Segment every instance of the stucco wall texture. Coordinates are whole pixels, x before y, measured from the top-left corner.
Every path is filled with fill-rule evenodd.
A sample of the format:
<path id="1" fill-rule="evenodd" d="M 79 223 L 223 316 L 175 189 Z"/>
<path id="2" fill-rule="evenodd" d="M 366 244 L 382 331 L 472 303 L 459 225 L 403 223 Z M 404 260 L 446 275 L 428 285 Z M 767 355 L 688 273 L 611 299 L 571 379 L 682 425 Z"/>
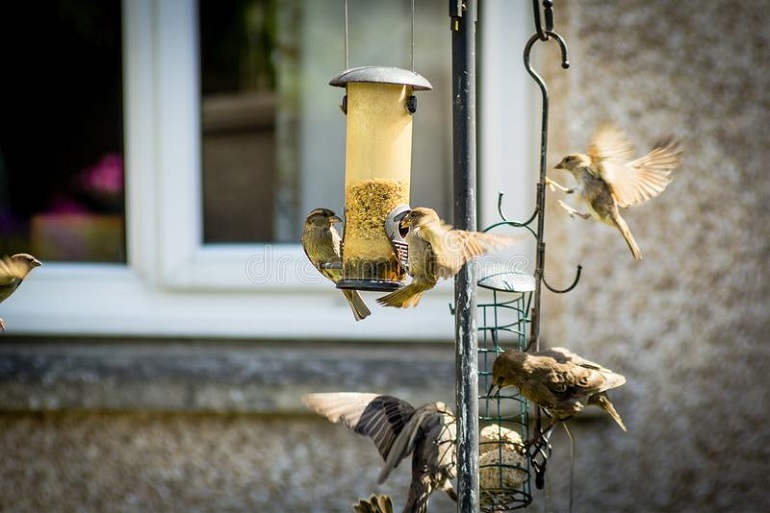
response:
<path id="1" fill-rule="evenodd" d="M 562 345 L 628 376 L 628 384 L 610 394 L 629 428 L 627 435 L 611 426 L 576 434 L 575 511 L 770 511 L 770 490 L 767 486 L 770 403 L 770 231 L 766 225 L 770 209 L 770 179 L 767 172 L 770 137 L 770 1 L 655 2 L 647 0 L 557 2 L 556 29 L 568 40 L 571 66 L 567 72 L 559 68 L 555 42 L 539 53 L 539 67 L 552 87 L 550 169 L 566 154 L 584 149 L 595 126 L 610 119 L 625 128 L 640 152 L 646 152 L 660 136 L 671 133 L 682 140 L 687 151 L 670 187 L 651 202 L 622 212 L 644 253 L 642 262 L 634 262 L 618 231 L 598 223 L 569 218 L 554 205 L 556 198 L 572 204 L 571 198 L 551 193 L 546 228 L 549 242 L 546 275 L 553 285 L 569 284 L 577 264 L 584 265 L 583 279 L 573 293 L 548 296 L 544 314 L 544 336 L 548 345 Z M 554 511 L 566 508 L 566 478 L 552 479 Z M 566 173 L 556 170 L 549 173 L 561 182 L 572 183 Z"/>
<path id="2" fill-rule="evenodd" d="M 408 465 L 379 488 L 375 483 L 380 463 L 377 451 L 370 441 L 318 417 L 291 417 L 273 418 L 262 416 L 214 414 L 111 414 L 67 412 L 32 415 L 0 415 L 0 484 L 0 511 L 7 512 L 290 512 L 351 512 L 354 499 L 378 492 L 391 494 L 403 506 L 400 495 L 408 486 Z M 448 513 L 456 509 L 447 497 L 437 497 L 431 503 L 433 511 Z"/>

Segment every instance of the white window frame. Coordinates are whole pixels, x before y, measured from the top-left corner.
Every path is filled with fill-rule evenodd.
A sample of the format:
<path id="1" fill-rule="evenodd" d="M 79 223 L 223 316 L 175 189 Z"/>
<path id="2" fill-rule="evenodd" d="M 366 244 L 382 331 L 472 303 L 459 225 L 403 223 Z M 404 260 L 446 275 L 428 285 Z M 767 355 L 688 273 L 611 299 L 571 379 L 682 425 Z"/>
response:
<path id="1" fill-rule="evenodd" d="M 31 274 L 16 294 L 0 306 L 0 315 L 6 319 L 9 333 L 106 336 L 223 337 L 273 339 L 439 340 L 453 339 L 454 325 L 449 309 L 453 287 L 450 279 L 424 295 L 418 308 L 403 310 L 378 307 L 375 293 L 364 294 L 373 314 L 357 324 L 341 294 L 309 265 L 299 244 L 203 245 L 202 228 L 197 31 L 196 0 L 132 0 L 124 2 L 124 66 L 125 108 L 127 265 L 58 263 L 46 263 Z M 492 199 L 511 182 L 509 169 L 497 164 L 525 160 L 532 150 L 527 143 L 512 157 L 510 144 L 501 144 L 490 134 L 511 123 L 490 114 L 483 130 L 490 138 L 480 146 L 487 164 L 479 196 Z M 485 35 L 487 49 L 502 43 L 518 51 L 524 46 L 510 40 L 511 24 L 491 24 Z M 529 110 L 526 95 L 513 101 L 509 89 L 499 96 L 509 102 L 487 110 L 492 114 L 511 107 L 511 100 Z M 509 8 L 504 0 L 488 1 L 485 9 L 490 20 Z M 482 206 L 482 223 L 497 219 L 486 202 Z M 517 137 L 504 130 L 502 135 L 509 142 Z M 521 84 L 521 78 L 505 78 Z M 506 67 L 517 67 L 508 59 Z M 521 19 L 520 13 L 507 19 Z"/>

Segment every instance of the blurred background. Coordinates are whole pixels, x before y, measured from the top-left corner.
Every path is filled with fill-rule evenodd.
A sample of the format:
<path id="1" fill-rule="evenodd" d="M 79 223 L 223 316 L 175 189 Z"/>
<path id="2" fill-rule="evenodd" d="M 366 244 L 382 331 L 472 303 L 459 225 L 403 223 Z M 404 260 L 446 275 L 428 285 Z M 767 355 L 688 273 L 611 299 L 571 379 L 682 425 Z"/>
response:
<path id="1" fill-rule="evenodd" d="M 372 318 L 355 324 L 340 294 L 300 266 L 299 232 L 306 211 L 321 205 L 343 210 L 344 118 L 338 108 L 343 92 L 326 84 L 344 67 L 342 2 L 289 0 L 92 2 L 85 0 L 51 0 L 2 7 L 0 115 L 0 254 L 29 251 L 45 262 L 0 309 L 9 329 L 0 340 L 0 511 L 348 511 L 355 500 L 381 490 L 402 505 L 410 471 L 405 465 L 382 488 L 375 484 L 380 458 L 371 442 L 304 410 L 298 397 L 310 391 L 374 391 L 396 395 L 416 404 L 437 400 L 455 403 L 450 283 L 438 288 L 415 311 L 395 312 L 373 307 Z M 770 186 L 764 168 L 770 140 L 770 2 L 764 0 L 660 3 L 639 0 L 555 2 L 555 28 L 568 42 L 571 68 L 562 71 L 555 42 L 536 43 L 532 56 L 550 91 L 549 170 L 567 153 L 583 151 L 596 125 L 610 119 L 623 126 L 641 153 L 668 132 L 680 138 L 687 150 L 672 183 L 658 199 L 623 213 L 646 258 L 635 263 L 617 232 L 597 223 L 569 219 L 556 205 L 558 193 L 548 195 L 546 278 L 557 288 L 571 283 L 577 264 L 584 266 L 580 284 L 567 295 L 544 294 L 543 344 L 566 347 L 625 375 L 629 382 L 611 395 L 630 432 L 624 434 L 605 416 L 587 414 L 570 422 L 575 438 L 574 476 L 567 437 L 557 429 L 546 489 L 535 493 L 531 511 L 567 511 L 571 479 L 575 511 L 769 511 L 767 486 L 770 340 L 770 235 L 760 225 L 769 214 Z M 479 225 L 496 221 L 497 191 L 504 190 L 507 215 L 522 220 L 532 212 L 538 152 L 539 95 L 520 62 L 524 44 L 534 31 L 530 2 L 481 1 L 479 27 Z M 435 88 L 419 95 L 414 132 L 412 205 L 430 205 L 451 221 L 451 54 L 446 1 L 416 1 L 416 68 Z M 350 66 L 375 64 L 409 67 L 410 1 L 350 0 Z M 430 511 L 455 511 L 447 497 L 435 495 Z M 522 265 L 531 270 L 533 252 L 519 247 Z M 549 175 L 567 185 L 571 179 L 557 169 Z"/>

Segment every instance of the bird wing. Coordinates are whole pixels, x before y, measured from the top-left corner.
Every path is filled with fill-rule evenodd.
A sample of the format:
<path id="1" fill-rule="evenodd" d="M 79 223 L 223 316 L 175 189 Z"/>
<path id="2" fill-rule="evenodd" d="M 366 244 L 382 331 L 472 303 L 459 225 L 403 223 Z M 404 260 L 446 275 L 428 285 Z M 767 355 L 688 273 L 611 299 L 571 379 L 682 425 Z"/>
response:
<path id="1" fill-rule="evenodd" d="M 435 274 L 436 278 L 448 278 L 457 273 L 462 266 L 471 258 L 483 254 L 483 248 L 472 239 L 467 232 L 452 229 L 450 225 L 434 221 L 423 225 L 419 227 L 421 237 L 431 246 L 433 259 L 431 269 Z"/>
<path id="2" fill-rule="evenodd" d="M 342 239 L 338 232 L 334 226 L 330 226 L 329 231 L 331 238 L 332 253 L 329 257 L 327 262 L 324 263 L 328 264 L 341 263 Z M 326 268 L 322 270 L 322 274 L 323 274 L 335 283 L 342 278 L 342 273 L 341 269 Z"/>
<path id="3" fill-rule="evenodd" d="M 678 142 L 669 137 L 658 142 L 648 154 L 631 162 L 627 166 L 631 171 L 626 179 L 620 181 L 618 186 L 613 186 L 613 191 L 619 206 L 626 207 L 637 205 L 658 195 L 666 188 L 671 181 L 671 173 L 680 163 L 682 150 Z"/>
<path id="4" fill-rule="evenodd" d="M 602 374 L 593 368 L 577 365 L 565 365 L 565 374 L 568 380 L 570 395 L 589 395 L 600 392 L 606 389 L 605 386 L 606 380 Z"/>
<path id="5" fill-rule="evenodd" d="M 546 355 L 551 357 L 561 364 L 568 366 L 571 370 L 571 376 L 576 380 L 575 383 L 578 389 L 587 391 L 596 388 L 592 393 L 596 393 L 620 386 L 626 382 L 626 378 L 622 375 L 615 372 L 595 362 L 586 359 L 562 347 L 554 347 L 540 352 L 541 355 Z"/>
<path id="6" fill-rule="evenodd" d="M 669 138 L 658 143 L 651 152 L 633 161 L 634 145 L 617 126 L 606 124 L 598 128 L 589 145 L 588 152 L 597 173 L 610 187 L 615 200 L 620 207 L 628 207 L 640 204 L 660 194 L 671 181 L 670 172 L 678 165 L 681 152 L 678 143 Z"/>
<path id="7" fill-rule="evenodd" d="M 588 360 L 565 348 L 559 347 L 555 347 L 546 349 L 539 352 L 540 355 L 552 357 L 559 363 L 568 363 L 594 369 L 604 369 L 604 367 L 597 363 Z"/>
<path id="8" fill-rule="evenodd" d="M 367 393 L 319 393 L 306 395 L 301 399 L 308 407 L 335 423 L 342 421 L 344 425 L 358 433 L 369 437 L 373 440 L 382 458 L 387 461 L 394 443 L 414 413 L 414 407 L 407 402 L 392 396 Z"/>
<path id="9" fill-rule="evenodd" d="M 339 233 L 334 226 L 330 226 L 329 230 L 331 233 L 332 243 L 334 254 L 337 258 L 337 259 L 341 259 L 342 255 L 341 250 L 342 252 L 342 239 Z"/>
<path id="10" fill-rule="evenodd" d="M 446 279 L 454 275 L 472 258 L 477 257 L 499 248 L 519 242 L 525 237 L 515 236 L 502 236 L 485 233 L 454 229 L 450 225 L 434 222 L 421 228 L 422 236 L 432 247 L 435 258 L 435 272 L 437 277 Z"/>
<path id="11" fill-rule="evenodd" d="M 427 405 L 417 409 L 396 438 L 381 470 L 378 479 L 378 484 L 382 484 L 387 478 L 392 470 L 397 467 L 404 458 L 413 452 L 419 436 L 423 430 L 423 424 L 431 421 L 436 415 L 435 409 L 431 412 Z"/>
<path id="12" fill-rule="evenodd" d="M 562 374 L 555 368 L 554 363 L 548 362 L 546 358 L 529 354 L 523 364 L 520 374 L 522 380 L 521 387 L 519 389 L 524 396 L 536 403 L 542 406 L 552 405 L 558 402 L 566 389 L 565 380 Z"/>
<path id="13" fill-rule="evenodd" d="M 602 168 L 598 170 L 601 177 L 606 181 L 610 181 L 614 178 L 616 174 L 623 174 L 623 166 L 633 158 L 635 150 L 632 142 L 627 137 L 623 131 L 614 124 L 606 123 L 599 126 L 594 133 L 587 149 L 587 153 L 593 163 L 602 163 Z"/>
<path id="14" fill-rule="evenodd" d="M 456 430 L 456 424 L 454 414 L 442 403 L 430 403 L 418 408 L 398 437 L 393 446 L 390 454 L 381 470 L 378 483 L 382 484 L 387 478 L 392 469 L 396 467 L 408 454 L 413 454 L 412 469 L 420 468 L 422 472 L 427 473 L 433 476 L 443 475 L 449 478 L 454 477 L 456 460 L 455 452 Z"/>
<path id="15" fill-rule="evenodd" d="M 342 241 L 340 235 L 333 226 L 325 227 L 306 226 L 302 236 L 302 245 L 304 253 L 310 261 L 318 270 L 323 275 L 334 282 L 337 282 L 341 277 L 341 270 L 333 268 L 324 267 L 324 265 L 337 263 L 341 262 L 341 251 Z"/>

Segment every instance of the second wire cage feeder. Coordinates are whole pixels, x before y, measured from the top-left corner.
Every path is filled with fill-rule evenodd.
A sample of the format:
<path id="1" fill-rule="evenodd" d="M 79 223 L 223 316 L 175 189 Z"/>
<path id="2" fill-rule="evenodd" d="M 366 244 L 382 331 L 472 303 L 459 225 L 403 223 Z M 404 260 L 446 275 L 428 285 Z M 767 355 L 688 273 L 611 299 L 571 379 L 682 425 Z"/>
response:
<path id="1" fill-rule="evenodd" d="M 492 363 L 499 354 L 507 349 L 518 349 L 523 351 L 526 347 L 530 308 L 535 285 L 533 276 L 514 271 L 503 265 L 480 266 L 478 286 L 491 292 L 491 299 L 480 300 L 477 305 L 478 319 L 479 386 L 480 390 L 479 411 L 480 430 L 479 443 L 479 465 L 480 507 L 482 512 L 502 512 L 526 507 L 532 500 L 530 488 L 530 463 L 523 442 L 529 439 L 527 401 L 515 391 L 507 390 L 495 396 L 487 396 L 486 391 L 490 388 Z"/>

